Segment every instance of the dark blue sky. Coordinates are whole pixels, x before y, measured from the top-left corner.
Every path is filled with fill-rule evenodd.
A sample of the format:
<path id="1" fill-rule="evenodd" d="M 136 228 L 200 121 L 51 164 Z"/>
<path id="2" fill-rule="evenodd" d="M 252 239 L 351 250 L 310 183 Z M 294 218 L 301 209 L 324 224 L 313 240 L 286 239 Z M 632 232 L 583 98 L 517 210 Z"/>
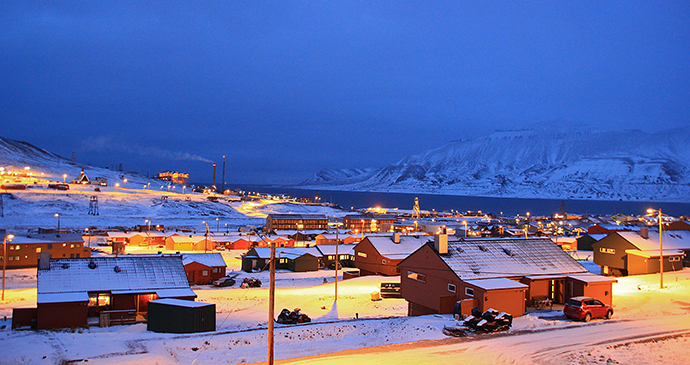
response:
<path id="1" fill-rule="evenodd" d="M 388 1 L 215 1 L 211 2 L 105 1 L 41 2 L 12 0 L 0 3 L 0 136 L 29 142 L 69 158 L 74 151 L 78 161 L 106 167 L 122 163 L 125 169 L 147 174 L 169 169 L 189 172 L 193 181 L 210 181 L 212 171 L 210 161 L 220 162 L 227 155 L 227 182 L 295 182 L 323 168 L 378 167 L 455 139 L 483 136 L 494 130 L 557 119 L 586 123 L 604 129 L 640 129 L 646 131 L 687 125 L 690 115 L 690 3 L 683 1 L 574 2 L 562 6 L 556 2 Z"/>

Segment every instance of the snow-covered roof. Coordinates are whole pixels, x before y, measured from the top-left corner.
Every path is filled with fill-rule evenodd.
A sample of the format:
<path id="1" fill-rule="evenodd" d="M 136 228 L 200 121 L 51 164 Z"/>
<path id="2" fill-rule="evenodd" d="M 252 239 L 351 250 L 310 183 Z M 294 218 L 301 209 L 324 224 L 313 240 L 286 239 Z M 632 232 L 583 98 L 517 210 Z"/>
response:
<path id="1" fill-rule="evenodd" d="M 465 280 L 466 283 L 473 285 L 486 290 L 509 289 L 514 289 L 527 288 L 530 286 L 505 278 L 492 278 L 488 279 Z"/>
<path id="2" fill-rule="evenodd" d="M 659 250 L 659 235 L 657 231 L 648 231 L 648 238 L 643 238 L 638 232 L 615 232 L 633 245 L 642 251 L 650 251 Z M 663 249 L 690 249 L 690 231 L 684 231 L 663 231 Z"/>
<path id="3" fill-rule="evenodd" d="M 354 255 L 354 247 L 357 245 L 351 244 L 339 244 L 338 247 L 338 255 L 343 254 Z M 318 245 L 316 246 L 323 255 L 336 255 L 336 245 Z"/>
<path id="4" fill-rule="evenodd" d="M 395 243 L 392 236 L 367 236 L 367 238 L 378 252 L 383 256 L 389 257 L 392 255 L 399 255 L 404 254 L 407 256 L 428 242 L 434 240 L 434 236 L 402 236 L 401 234 L 399 243 Z"/>
<path id="5" fill-rule="evenodd" d="M 175 243 L 195 243 L 206 240 L 206 236 L 202 235 L 186 235 L 182 236 L 171 236 L 170 239 Z M 209 241 L 213 241 L 213 238 L 209 236 L 208 239 Z"/>
<path id="6" fill-rule="evenodd" d="M 73 293 L 41 293 L 37 294 L 37 303 L 53 303 L 76 302 L 89 302 L 89 296 L 87 292 L 75 292 Z"/>
<path id="7" fill-rule="evenodd" d="M 309 254 L 313 256 L 318 258 L 323 256 L 321 252 L 315 247 L 276 247 L 276 258 L 288 258 L 293 259 L 301 256 L 305 254 Z M 250 255 L 248 253 L 247 257 L 255 257 L 263 259 L 270 259 L 270 248 L 266 247 L 256 247 L 252 249 L 256 252 L 256 256 Z"/>
<path id="8" fill-rule="evenodd" d="M 439 255 L 453 271 L 462 279 L 473 279 L 523 276 L 545 274 L 558 274 L 588 272 L 585 268 L 548 238 L 532 238 L 528 239 L 520 238 L 499 238 L 497 239 L 471 239 L 448 242 L 448 253 Z"/>
<path id="9" fill-rule="evenodd" d="M 588 234 L 588 235 L 580 237 L 580 238 L 588 236 L 597 241 L 599 241 L 609 235 L 607 234 Z"/>
<path id="10" fill-rule="evenodd" d="M 51 259 L 49 263 L 51 268 L 37 271 L 37 294 L 73 293 L 95 291 L 144 292 L 151 292 L 164 289 L 189 289 L 189 285 L 182 263 L 182 257 L 178 255 L 162 256 L 126 256 L 115 257 L 98 257 L 74 259 Z"/>
<path id="11" fill-rule="evenodd" d="M 221 254 L 219 253 L 197 253 L 193 254 L 182 254 L 183 261 L 183 265 L 187 265 L 194 262 L 210 267 L 225 267 L 227 266 Z"/>
<path id="12" fill-rule="evenodd" d="M 566 277 L 577 280 L 583 282 L 587 283 L 608 282 L 617 282 L 617 279 L 612 278 L 587 272 L 588 273 L 571 274 Z"/>
<path id="13" fill-rule="evenodd" d="M 648 250 L 642 251 L 631 249 L 627 249 L 629 250 L 625 250 L 626 253 L 647 258 L 657 257 L 661 257 L 661 250 Z M 664 257 L 676 256 L 680 256 L 684 254 L 684 251 L 680 250 L 671 249 L 662 251 Z"/>
<path id="14" fill-rule="evenodd" d="M 322 214 L 267 214 L 272 219 L 279 219 L 300 220 L 327 220 L 326 216 Z"/>
<path id="15" fill-rule="evenodd" d="M 29 244 L 52 243 L 76 243 L 74 242 L 82 243 L 84 242 L 80 234 L 62 234 L 56 237 L 55 233 L 51 235 L 39 235 L 21 236 L 15 235 L 13 239 L 7 243 L 18 244 Z"/>
<path id="16" fill-rule="evenodd" d="M 205 307 L 214 305 L 213 303 L 209 303 L 177 299 L 168 298 L 164 299 L 159 299 L 150 301 L 149 303 L 153 303 L 181 307 L 194 308 Z"/>

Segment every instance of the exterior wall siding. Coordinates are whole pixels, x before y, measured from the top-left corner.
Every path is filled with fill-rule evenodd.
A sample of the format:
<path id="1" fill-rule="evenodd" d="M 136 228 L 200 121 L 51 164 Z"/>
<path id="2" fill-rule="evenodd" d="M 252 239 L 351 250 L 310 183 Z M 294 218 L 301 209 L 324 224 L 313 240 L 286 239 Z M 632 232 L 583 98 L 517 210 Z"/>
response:
<path id="1" fill-rule="evenodd" d="M 87 302 L 73 302 L 71 303 L 43 303 L 38 305 L 37 310 L 37 329 L 68 328 L 87 327 L 87 317 L 88 309 Z"/>

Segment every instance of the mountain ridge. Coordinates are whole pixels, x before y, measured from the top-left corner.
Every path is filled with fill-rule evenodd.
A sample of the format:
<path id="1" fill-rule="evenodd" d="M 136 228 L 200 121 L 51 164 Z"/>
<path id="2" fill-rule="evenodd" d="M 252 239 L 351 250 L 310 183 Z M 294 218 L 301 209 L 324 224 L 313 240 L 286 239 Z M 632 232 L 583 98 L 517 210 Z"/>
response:
<path id="1" fill-rule="evenodd" d="M 651 200 L 687 202 L 690 198 L 690 128 L 682 127 L 648 134 L 638 130 L 599 131 L 586 125 L 562 126 L 547 123 L 519 129 L 501 130 L 480 138 L 455 140 L 433 149 L 404 157 L 396 163 L 379 168 L 339 170 L 329 169 L 318 172 L 311 178 L 300 183 L 298 187 L 343 190 L 431 193 L 457 195 L 535 198 L 614 200 Z"/>

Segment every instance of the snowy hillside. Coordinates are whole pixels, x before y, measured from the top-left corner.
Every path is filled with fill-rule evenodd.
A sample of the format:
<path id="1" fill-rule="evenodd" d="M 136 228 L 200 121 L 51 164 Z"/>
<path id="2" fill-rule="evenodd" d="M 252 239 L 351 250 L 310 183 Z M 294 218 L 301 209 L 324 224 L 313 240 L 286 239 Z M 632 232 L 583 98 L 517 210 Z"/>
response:
<path id="1" fill-rule="evenodd" d="M 161 182 L 133 172 L 127 172 L 115 171 L 105 168 L 96 167 L 75 162 L 52 153 L 32 145 L 26 142 L 18 141 L 0 137 L 0 166 L 8 170 L 17 169 L 22 169 L 27 166 L 39 173 L 43 173 L 45 178 L 55 180 L 61 182 L 65 180 L 68 182 L 76 178 L 83 168 L 87 176 L 92 179 L 95 177 L 103 177 L 107 179 L 111 185 L 117 183 L 123 184 L 123 180 L 127 178 L 129 186 L 151 184 L 149 188 L 153 187 L 158 188 L 163 185 Z M 63 178 L 63 174 L 68 176 Z"/>
<path id="2" fill-rule="evenodd" d="M 244 225 L 263 226 L 267 214 L 276 213 L 325 214 L 330 216 L 346 214 L 340 210 L 325 206 L 293 203 L 279 200 L 241 201 L 217 194 L 194 193 L 191 188 L 156 180 L 134 173 L 117 171 L 85 165 L 80 165 L 27 143 L 7 139 L 0 137 L 0 167 L 4 168 L 2 184 L 25 184 L 26 190 L 0 190 L 0 227 L 15 232 L 38 228 L 54 228 L 58 222 L 55 214 L 59 215 L 62 229 L 82 229 L 86 227 L 103 227 L 144 225 L 146 220 L 169 227 L 186 227 L 203 232 L 208 221 L 210 231 L 222 231 Z M 77 177 L 83 168 L 89 178 L 102 177 L 108 178 L 108 186 L 69 184 L 69 190 L 57 190 L 48 188 L 48 181 L 69 182 Z M 11 171 L 31 172 L 32 177 L 6 176 Z M 90 214 L 92 197 L 97 199 L 98 215 Z"/>
<path id="3" fill-rule="evenodd" d="M 534 198 L 619 200 L 689 201 L 690 197 L 690 133 L 687 127 L 650 134 L 637 131 L 601 132 L 584 125 L 563 127 L 555 123 L 544 123 L 520 130 L 497 131 L 487 137 L 469 140 L 458 140 L 418 155 L 408 156 L 397 163 L 377 169 L 357 170 L 325 170 L 299 185 L 303 187 L 344 190 L 417 192 L 460 195 Z"/>

